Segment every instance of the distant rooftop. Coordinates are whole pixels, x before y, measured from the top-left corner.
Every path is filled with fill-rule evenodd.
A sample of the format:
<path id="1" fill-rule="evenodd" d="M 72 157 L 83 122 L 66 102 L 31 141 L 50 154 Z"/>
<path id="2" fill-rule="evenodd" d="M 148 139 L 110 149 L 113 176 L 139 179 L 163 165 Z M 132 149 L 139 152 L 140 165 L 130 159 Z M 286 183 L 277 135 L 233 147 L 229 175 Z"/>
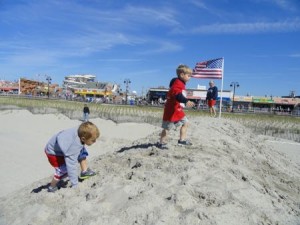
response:
<path id="1" fill-rule="evenodd" d="M 79 74 L 75 75 L 69 75 L 64 78 L 80 78 L 93 79 L 97 77 L 95 75 L 87 74 Z"/>
<path id="2" fill-rule="evenodd" d="M 109 84 L 106 82 L 86 82 L 86 84 L 80 84 L 76 85 L 76 88 L 81 88 L 96 89 L 105 89 L 105 87 Z"/>
<path id="3" fill-rule="evenodd" d="M 96 75 L 86 74 L 78 74 L 76 75 L 70 75 L 66 76 L 63 82 L 63 85 L 66 86 L 73 87 L 77 87 L 79 85 L 84 85 L 88 83 L 86 82 L 95 82 Z"/>

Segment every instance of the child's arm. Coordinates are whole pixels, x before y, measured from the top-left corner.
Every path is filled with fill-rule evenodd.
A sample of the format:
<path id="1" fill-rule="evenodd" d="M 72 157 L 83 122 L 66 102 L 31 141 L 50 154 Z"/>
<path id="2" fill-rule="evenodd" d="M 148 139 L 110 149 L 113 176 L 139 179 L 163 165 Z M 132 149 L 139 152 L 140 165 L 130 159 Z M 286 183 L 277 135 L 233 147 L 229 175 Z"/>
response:
<path id="1" fill-rule="evenodd" d="M 181 103 L 185 103 L 187 107 L 193 107 L 195 105 L 194 102 L 190 101 L 181 93 L 180 93 L 176 95 L 176 100 L 180 102 Z"/>
<path id="2" fill-rule="evenodd" d="M 187 103 L 188 101 L 188 100 L 182 93 L 178 93 L 175 97 L 178 102 L 183 103 Z"/>
<path id="3" fill-rule="evenodd" d="M 70 155 L 72 156 L 67 156 L 65 157 L 66 167 L 67 165 L 68 176 L 72 185 L 72 187 L 76 187 L 78 185 L 78 181 L 77 166 L 78 161 L 77 160 L 77 156 L 75 155 Z"/>

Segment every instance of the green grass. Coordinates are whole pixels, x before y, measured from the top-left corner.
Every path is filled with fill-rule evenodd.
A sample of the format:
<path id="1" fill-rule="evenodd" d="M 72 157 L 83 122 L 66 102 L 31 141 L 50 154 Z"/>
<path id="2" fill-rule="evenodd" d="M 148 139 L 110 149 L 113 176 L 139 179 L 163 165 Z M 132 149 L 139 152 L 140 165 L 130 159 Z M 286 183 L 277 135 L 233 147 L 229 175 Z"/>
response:
<path id="1" fill-rule="evenodd" d="M 287 116 L 266 115 L 260 114 L 244 114 L 222 113 L 222 118 L 229 119 L 240 123 L 251 129 L 256 133 L 281 138 L 283 138 L 300 142 L 300 118 Z M 160 125 L 162 120 L 163 108 L 147 106 L 114 105 L 92 103 L 88 103 L 91 113 L 91 118 L 98 118 L 109 119 L 118 123 L 123 122 L 132 122 L 149 123 L 155 125 Z M 0 96 L 0 106 L 15 106 L 28 109 L 31 113 L 39 113 L 43 114 L 48 113 L 61 113 L 72 119 L 81 119 L 84 103 L 82 102 L 60 100 L 44 99 L 37 99 L 13 97 L 8 97 Z M 189 118 L 198 117 L 205 117 L 209 116 L 207 111 L 186 110 L 186 113 Z"/>

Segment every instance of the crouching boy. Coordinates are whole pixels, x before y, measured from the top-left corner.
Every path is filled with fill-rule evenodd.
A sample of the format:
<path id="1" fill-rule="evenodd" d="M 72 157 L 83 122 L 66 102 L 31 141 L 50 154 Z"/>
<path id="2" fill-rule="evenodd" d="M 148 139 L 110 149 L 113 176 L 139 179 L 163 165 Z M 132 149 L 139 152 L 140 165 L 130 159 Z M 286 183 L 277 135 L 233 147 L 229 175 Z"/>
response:
<path id="1" fill-rule="evenodd" d="M 93 123 L 89 122 L 85 122 L 78 126 L 61 131 L 53 136 L 48 142 L 45 148 L 45 152 L 48 158 L 49 163 L 55 168 L 55 172 L 49 187 L 48 188 L 48 192 L 55 192 L 59 188 L 57 183 L 64 178 L 68 176 L 70 181 L 73 188 L 77 187 L 78 183 L 77 164 L 78 162 L 80 164 L 81 172 L 79 178 L 84 179 L 88 178 L 95 175 L 95 172 L 88 168 L 86 156 L 87 158 L 88 153 L 85 147 L 94 144 L 99 137 L 100 133 L 97 127 Z"/>

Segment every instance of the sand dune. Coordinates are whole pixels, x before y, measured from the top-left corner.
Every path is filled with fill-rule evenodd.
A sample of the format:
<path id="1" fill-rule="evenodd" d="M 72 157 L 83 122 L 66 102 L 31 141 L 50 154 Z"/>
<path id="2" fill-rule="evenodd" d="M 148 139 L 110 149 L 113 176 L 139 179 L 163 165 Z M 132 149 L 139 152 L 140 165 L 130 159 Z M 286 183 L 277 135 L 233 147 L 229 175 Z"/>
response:
<path id="1" fill-rule="evenodd" d="M 8 170 L 13 176 L 8 176 L 4 173 L 0 174 L 0 177 L 2 181 L 0 197 L 5 196 L 9 193 L 30 184 L 34 181 L 38 180 L 50 175 L 53 171 L 45 157 L 43 150 L 46 143 L 53 134 L 63 129 L 75 126 L 81 123 L 80 118 L 77 120 L 71 120 L 67 117 L 61 114 L 40 114 L 34 115 L 26 110 L 6 110 L 0 112 L 0 141 L 1 145 L 0 150 L 1 155 L 6 159 L 1 161 L 1 170 Z M 148 135 L 159 128 L 146 124 L 131 124 L 129 123 L 117 124 L 111 121 L 99 119 L 94 119 L 93 121 L 99 128 L 101 132 L 101 137 L 98 142 L 89 148 L 90 160 L 92 160 L 95 156 L 103 154 L 107 152 L 114 152 L 117 147 L 122 145 L 124 141 L 133 141 Z"/>
<path id="2" fill-rule="evenodd" d="M 14 151 L 5 168 L 14 167 L 21 161 L 27 162 L 26 166 L 22 164 L 32 176 L 37 175 L 34 180 L 30 177 L 31 182 L 2 196 L 0 200 L 0 224 L 15 225 L 20 224 L 41 224 L 45 225 L 56 224 L 100 224 L 104 225 L 133 224 L 174 224 L 236 225 L 260 224 L 295 225 L 300 224 L 300 163 L 275 150 L 267 137 L 254 135 L 250 130 L 239 124 L 229 120 L 203 117 L 191 121 L 189 136 L 194 145 L 188 148 L 176 146 L 178 131 L 172 131 L 169 140 L 170 150 L 158 150 L 154 144 L 158 139 L 160 128 L 145 124 L 115 124 L 111 122 L 98 119 L 93 120 L 100 128 L 102 135 L 99 142 L 91 148 L 91 166 L 99 174 L 79 184 L 79 189 L 62 188 L 55 193 L 48 193 L 45 188 L 49 181 L 52 171 L 41 152 L 45 143 L 54 130 L 78 123 L 80 121 L 71 121 L 61 115 L 32 115 L 25 111 L 1 112 L 0 119 L 1 125 L 14 117 L 14 122 L 23 121 L 22 125 L 18 125 L 19 131 L 1 132 L 1 144 L 5 138 L 5 151 L 1 149 L 2 156 L 5 152 Z M 27 121 L 38 121 L 43 119 L 48 129 L 34 128 Z M 17 182 L 22 175 L 17 171 L 12 178 Z M 30 147 L 24 147 L 20 142 L 25 142 L 29 138 Z M 27 136 L 26 130 L 29 126 L 31 137 Z M 0 178 L 6 180 L 3 172 Z M 38 170 L 44 170 L 38 176 Z M 20 156 L 22 150 L 27 151 Z"/>

